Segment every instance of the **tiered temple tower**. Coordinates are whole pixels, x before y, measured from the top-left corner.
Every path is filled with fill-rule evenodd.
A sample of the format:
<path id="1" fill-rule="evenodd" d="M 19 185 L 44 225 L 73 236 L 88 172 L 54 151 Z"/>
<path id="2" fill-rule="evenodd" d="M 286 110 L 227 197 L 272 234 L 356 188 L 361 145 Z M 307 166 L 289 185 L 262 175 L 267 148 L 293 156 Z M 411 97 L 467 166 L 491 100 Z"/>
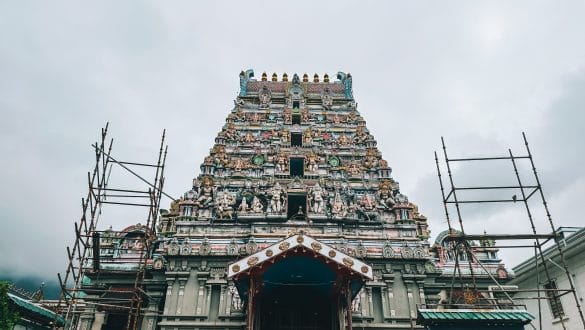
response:
<path id="1" fill-rule="evenodd" d="M 151 253 L 145 291 L 149 294 L 142 329 L 337 329 L 354 326 L 375 329 L 417 328 L 415 322 L 417 307 L 441 303 L 449 287 L 454 261 L 448 244 L 438 241 L 436 246 L 430 247 L 427 220 L 401 191 L 356 105 L 353 95 L 351 75 L 339 71 L 334 82 L 329 76 L 287 75 L 255 78 L 252 70 L 240 73 L 240 91 L 226 120 L 190 189 L 167 210 L 161 210 L 157 240 Z M 109 261 L 131 252 L 132 239 L 146 229 L 134 226 L 102 238 L 102 268 L 107 269 Z M 494 249 L 483 243 L 477 247 L 487 261 L 493 260 L 493 275 L 508 277 Z M 125 252 L 116 254 L 116 249 L 125 244 Z"/>

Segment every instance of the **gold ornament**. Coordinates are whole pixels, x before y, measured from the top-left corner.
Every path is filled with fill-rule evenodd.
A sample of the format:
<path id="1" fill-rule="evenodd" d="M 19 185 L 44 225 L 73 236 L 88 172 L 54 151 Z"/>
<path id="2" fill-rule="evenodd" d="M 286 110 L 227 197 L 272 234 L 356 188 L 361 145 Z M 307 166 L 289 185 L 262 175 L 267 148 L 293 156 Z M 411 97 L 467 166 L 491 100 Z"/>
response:
<path id="1" fill-rule="evenodd" d="M 342 260 L 345 265 L 349 267 L 352 267 L 354 263 L 354 261 L 352 259 L 348 258 L 343 258 Z"/>
<path id="2" fill-rule="evenodd" d="M 319 252 L 322 248 L 321 244 L 317 242 L 313 242 L 312 244 L 311 242 L 311 246 L 314 251 Z"/>
<path id="3" fill-rule="evenodd" d="M 253 256 L 249 258 L 247 262 L 248 265 L 251 266 L 255 265 L 258 261 L 259 260 L 257 256 Z"/>
<path id="4" fill-rule="evenodd" d="M 286 242 L 282 242 L 279 246 L 279 249 L 282 251 L 284 251 L 288 249 L 290 247 L 290 243 L 285 241 Z"/>

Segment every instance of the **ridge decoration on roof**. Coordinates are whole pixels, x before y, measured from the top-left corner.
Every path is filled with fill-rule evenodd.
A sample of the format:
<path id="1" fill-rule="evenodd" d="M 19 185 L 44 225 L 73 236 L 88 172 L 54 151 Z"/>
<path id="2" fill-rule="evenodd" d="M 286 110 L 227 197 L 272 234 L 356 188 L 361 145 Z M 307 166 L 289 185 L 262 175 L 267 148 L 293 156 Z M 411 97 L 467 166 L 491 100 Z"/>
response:
<path id="1" fill-rule="evenodd" d="M 372 267 L 357 259 L 341 252 L 302 233 L 300 233 L 289 237 L 282 241 L 268 247 L 260 251 L 238 261 L 228 266 L 228 278 L 233 278 L 245 273 L 254 268 L 268 261 L 272 261 L 279 256 L 285 254 L 289 251 L 294 251 L 298 249 L 308 249 L 330 261 L 337 263 L 338 265 L 356 273 L 369 280 L 373 280 L 373 276 Z"/>

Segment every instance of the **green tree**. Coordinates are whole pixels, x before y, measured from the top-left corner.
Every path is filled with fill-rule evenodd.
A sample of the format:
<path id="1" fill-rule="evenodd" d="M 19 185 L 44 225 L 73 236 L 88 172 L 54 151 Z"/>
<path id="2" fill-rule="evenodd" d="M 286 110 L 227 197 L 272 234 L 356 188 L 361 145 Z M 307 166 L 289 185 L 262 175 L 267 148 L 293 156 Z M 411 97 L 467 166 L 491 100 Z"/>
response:
<path id="1" fill-rule="evenodd" d="M 8 290 L 10 286 L 10 283 L 4 281 L 0 281 L 0 329 L 13 329 L 14 325 L 18 322 L 19 318 L 20 318 L 17 311 L 10 307 L 9 301 Z"/>

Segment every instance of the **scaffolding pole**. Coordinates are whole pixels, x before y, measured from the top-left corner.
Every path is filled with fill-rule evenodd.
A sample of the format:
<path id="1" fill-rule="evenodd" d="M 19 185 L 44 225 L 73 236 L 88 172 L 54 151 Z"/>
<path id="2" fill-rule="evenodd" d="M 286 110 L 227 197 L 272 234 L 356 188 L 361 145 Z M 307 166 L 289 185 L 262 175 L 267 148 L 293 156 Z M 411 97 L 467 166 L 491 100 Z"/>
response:
<path id="1" fill-rule="evenodd" d="M 461 247 L 467 255 L 470 262 L 469 269 L 473 283 L 475 283 L 475 276 L 471 263 L 471 259 L 481 266 L 500 289 L 505 291 L 499 282 L 484 266 L 481 261 L 475 256 L 474 251 L 469 242 L 475 240 L 493 240 L 493 242 L 504 240 L 516 241 L 521 240 L 533 240 L 533 245 L 524 244 L 494 245 L 489 247 L 493 249 L 506 248 L 533 248 L 537 273 L 537 288 L 533 290 L 512 290 L 512 292 L 523 292 L 536 291 L 536 297 L 530 298 L 538 300 L 539 328 L 542 330 L 542 316 L 540 300 L 545 299 L 555 299 L 567 294 L 571 294 L 580 317 L 581 323 L 585 329 L 585 320 L 580 302 L 577 296 L 574 283 L 565 260 L 564 252 L 560 243 L 561 237 L 554 225 L 529 146 L 526 135 L 522 133 L 526 154 L 519 156 L 513 154 L 510 148 L 507 156 L 459 158 L 448 158 L 445 141 L 441 138 L 445 166 L 449 177 L 450 188 L 446 190 L 443 181 L 439 159 L 435 151 L 435 159 L 442 198 L 450 234 L 445 237 L 445 241 L 455 245 L 455 267 L 451 284 L 451 291 L 448 302 L 452 303 L 452 292 L 455 285 L 457 275 L 462 282 L 461 267 L 458 254 Z M 463 222 L 461 208 L 461 204 L 484 204 L 486 203 L 522 203 L 524 207 L 531 229 L 530 233 L 506 234 L 467 234 L 463 229 Z M 513 169 L 517 184 L 511 185 L 455 186 L 450 163 L 455 162 L 481 162 L 483 161 L 510 161 Z M 547 283 L 552 282 L 551 274 L 543 253 L 543 245 L 549 241 L 553 242 L 560 259 L 560 266 L 567 279 L 569 288 L 540 289 L 540 267 L 544 270 Z M 550 228 L 550 233 L 538 233 L 536 223 L 528 201 L 537 194 L 542 202 L 546 216 L 546 223 Z M 457 195 L 457 192 L 472 191 L 488 191 L 494 191 L 519 192 L 519 198 L 515 193 L 512 197 L 483 199 L 481 198 L 467 199 Z M 522 161 L 527 161 L 531 167 L 531 171 L 535 184 L 523 185 L 518 164 Z M 461 230 L 457 232 L 453 230 L 449 216 L 449 205 L 455 206 Z M 566 322 L 562 317 L 559 322 L 563 329 L 567 329 Z M 504 292 L 510 301 L 514 304 L 513 298 Z M 543 292 L 548 294 L 541 296 Z M 537 329 L 532 323 L 533 328 Z"/>
<path id="2" fill-rule="evenodd" d="M 158 211 L 162 196 L 174 199 L 163 191 L 165 162 L 168 148 L 165 144 L 165 130 L 162 135 L 156 164 L 138 162 L 120 161 L 111 156 L 113 139 L 107 143 L 108 123 L 101 131 L 101 142 L 92 144 L 95 155 L 95 164 L 92 172 L 88 174 L 88 192 L 86 197 L 82 199 L 82 214 L 79 222 L 75 222 L 75 238 L 72 247 L 67 247 L 68 264 L 64 276 L 57 274 L 61 289 L 61 294 L 56 308 L 65 320 L 65 329 L 76 329 L 80 326 L 81 315 L 88 308 L 113 308 L 128 315 L 126 329 L 136 329 L 140 326 L 142 305 L 146 297 L 144 285 L 146 266 L 152 252 L 152 244 L 156 238 Z M 118 290 L 103 286 L 94 287 L 86 285 L 83 281 L 87 274 L 100 274 L 100 262 L 110 262 L 114 260 L 102 259 L 100 255 L 100 236 L 104 231 L 98 230 L 98 221 L 104 205 L 120 205 L 126 207 L 148 207 L 145 236 L 140 237 L 138 257 L 123 260 L 136 264 L 136 270 L 125 273 L 134 276 L 132 290 Z M 128 189 L 111 187 L 110 177 L 114 164 L 125 172 L 138 178 L 147 188 Z M 144 167 L 154 169 L 154 177 L 150 182 L 130 167 Z M 129 297 L 103 297 L 106 293 L 129 293 Z M 128 202 L 128 199 L 148 199 L 148 202 Z M 87 293 L 94 296 L 85 296 Z"/>

